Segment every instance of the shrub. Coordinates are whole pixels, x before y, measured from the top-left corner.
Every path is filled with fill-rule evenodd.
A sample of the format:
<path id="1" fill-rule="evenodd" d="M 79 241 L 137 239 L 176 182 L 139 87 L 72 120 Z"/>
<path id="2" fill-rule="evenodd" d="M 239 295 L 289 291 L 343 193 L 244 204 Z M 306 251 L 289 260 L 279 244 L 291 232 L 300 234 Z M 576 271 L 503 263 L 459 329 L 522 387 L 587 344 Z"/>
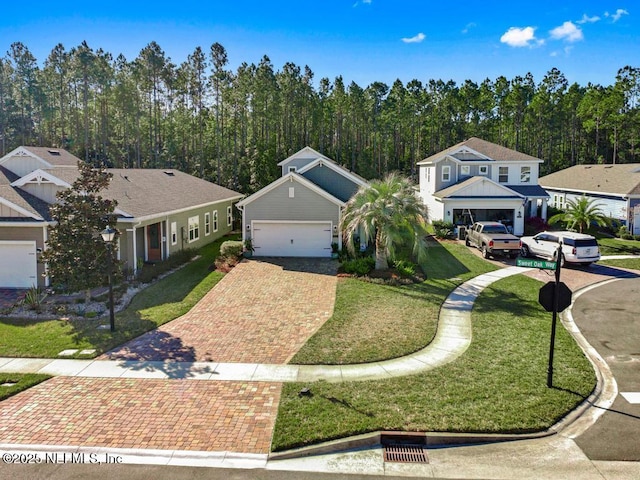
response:
<path id="1" fill-rule="evenodd" d="M 633 240 L 638 241 L 640 241 L 640 235 L 633 235 Z"/>
<path id="2" fill-rule="evenodd" d="M 405 277 L 411 277 L 415 276 L 417 270 L 417 265 L 411 262 L 403 260 L 398 260 L 394 262 L 394 266 L 401 275 Z"/>
<path id="3" fill-rule="evenodd" d="M 42 309 L 42 303 L 47 294 L 43 294 L 39 287 L 32 286 L 26 293 L 22 300 L 22 304 L 29 309 L 33 310 L 39 313 Z"/>
<path id="4" fill-rule="evenodd" d="M 345 273 L 353 274 L 359 276 L 365 275 L 375 268 L 375 259 L 372 257 L 365 257 L 346 261 L 342 263 L 342 268 Z"/>
<path id="5" fill-rule="evenodd" d="M 220 249 L 220 256 L 225 257 L 235 257 L 237 258 L 241 256 L 244 248 L 243 241 L 226 241 L 221 244 Z"/>
<path id="6" fill-rule="evenodd" d="M 543 218 L 539 217 L 526 218 L 525 222 L 524 231 L 525 235 L 535 235 L 535 234 L 549 229 L 549 225 Z"/>
<path id="7" fill-rule="evenodd" d="M 627 227 L 623 225 L 621 225 L 617 231 L 616 234 L 618 237 L 622 238 L 622 236 L 627 234 L 629 233 Z"/>
<path id="8" fill-rule="evenodd" d="M 454 237 L 454 230 L 455 228 L 452 222 L 449 222 L 441 220 L 433 220 L 432 223 L 436 237 L 441 239 L 452 238 Z"/>
<path id="9" fill-rule="evenodd" d="M 621 239 L 626 240 L 633 240 L 634 238 L 634 236 L 628 233 L 622 233 L 620 236 Z"/>
<path id="10" fill-rule="evenodd" d="M 215 259 L 214 264 L 216 270 L 224 273 L 229 273 L 233 267 L 234 267 L 240 262 L 239 257 L 233 256 L 226 256 L 220 255 Z"/>

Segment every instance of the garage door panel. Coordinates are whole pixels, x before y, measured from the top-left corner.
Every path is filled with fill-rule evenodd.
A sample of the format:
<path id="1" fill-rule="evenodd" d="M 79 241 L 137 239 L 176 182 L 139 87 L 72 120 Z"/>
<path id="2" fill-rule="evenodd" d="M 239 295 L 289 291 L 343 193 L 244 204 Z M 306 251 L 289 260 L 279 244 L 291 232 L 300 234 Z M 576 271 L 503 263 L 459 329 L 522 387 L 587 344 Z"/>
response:
<path id="1" fill-rule="evenodd" d="M 330 223 L 276 222 L 257 223 L 253 224 L 253 243 L 256 256 L 310 257 L 330 257 L 331 253 L 332 228 Z"/>
<path id="2" fill-rule="evenodd" d="M 36 247 L 35 242 L 0 241 L 0 287 L 9 288 L 29 288 L 38 284 L 37 275 Z"/>

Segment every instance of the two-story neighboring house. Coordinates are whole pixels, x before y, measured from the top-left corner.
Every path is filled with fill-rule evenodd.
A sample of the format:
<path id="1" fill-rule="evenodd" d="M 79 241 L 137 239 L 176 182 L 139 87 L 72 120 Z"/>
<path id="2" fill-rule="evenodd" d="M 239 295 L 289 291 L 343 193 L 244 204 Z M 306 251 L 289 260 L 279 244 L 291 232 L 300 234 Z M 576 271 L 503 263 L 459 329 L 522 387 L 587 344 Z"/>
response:
<path id="1" fill-rule="evenodd" d="M 429 209 L 430 219 L 448 221 L 458 225 L 467 225 L 475 221 L 501 221 L 517 235 L 523 235 L 525 218 L 539 216 L 546 219 L 549 195 L 538 184 L 539 166 L 544 160 L 477 138 L 473 137 L 467 140 L 418 162 L 420 196 Z"/>

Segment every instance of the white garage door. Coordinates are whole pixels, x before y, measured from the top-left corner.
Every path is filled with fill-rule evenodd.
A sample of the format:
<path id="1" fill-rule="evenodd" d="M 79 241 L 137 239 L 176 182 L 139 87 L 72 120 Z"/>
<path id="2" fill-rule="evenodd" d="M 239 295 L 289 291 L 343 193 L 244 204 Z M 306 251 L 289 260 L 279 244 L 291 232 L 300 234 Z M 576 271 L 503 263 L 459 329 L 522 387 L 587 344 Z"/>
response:
<path id="1" fill-rule="evenodd" d="M 253 222 L 253 244 L 256 256 L 305 257 L 330 257 L 331 253 L 332 229 L 331 222 Z"/>
<path id="2" fill-rule="evenodd" d="M 37 284 L 36 245 L 34 241 L 0 241 L 0 287 L 9 288 L 29 288 Z"/>

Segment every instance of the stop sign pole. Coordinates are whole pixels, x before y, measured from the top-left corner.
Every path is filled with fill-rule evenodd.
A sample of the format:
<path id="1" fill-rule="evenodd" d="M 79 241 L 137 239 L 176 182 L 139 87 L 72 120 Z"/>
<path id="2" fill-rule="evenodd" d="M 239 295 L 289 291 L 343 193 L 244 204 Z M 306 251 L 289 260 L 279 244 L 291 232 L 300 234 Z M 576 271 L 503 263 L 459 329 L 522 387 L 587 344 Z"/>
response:
<path id="1" fill-rule="evenodd" d="M 552 317 L 551 335 L 550 344 L 549 359 L 547 377 L 547 387 L 552 388 L 553 370 L 553 364 L 555 340 L 557 317 L 560 293 L 560 277 L 562 258 L 562 242 L 560 242 L 557 250 L 556 257 L 555 282 Z"/>

